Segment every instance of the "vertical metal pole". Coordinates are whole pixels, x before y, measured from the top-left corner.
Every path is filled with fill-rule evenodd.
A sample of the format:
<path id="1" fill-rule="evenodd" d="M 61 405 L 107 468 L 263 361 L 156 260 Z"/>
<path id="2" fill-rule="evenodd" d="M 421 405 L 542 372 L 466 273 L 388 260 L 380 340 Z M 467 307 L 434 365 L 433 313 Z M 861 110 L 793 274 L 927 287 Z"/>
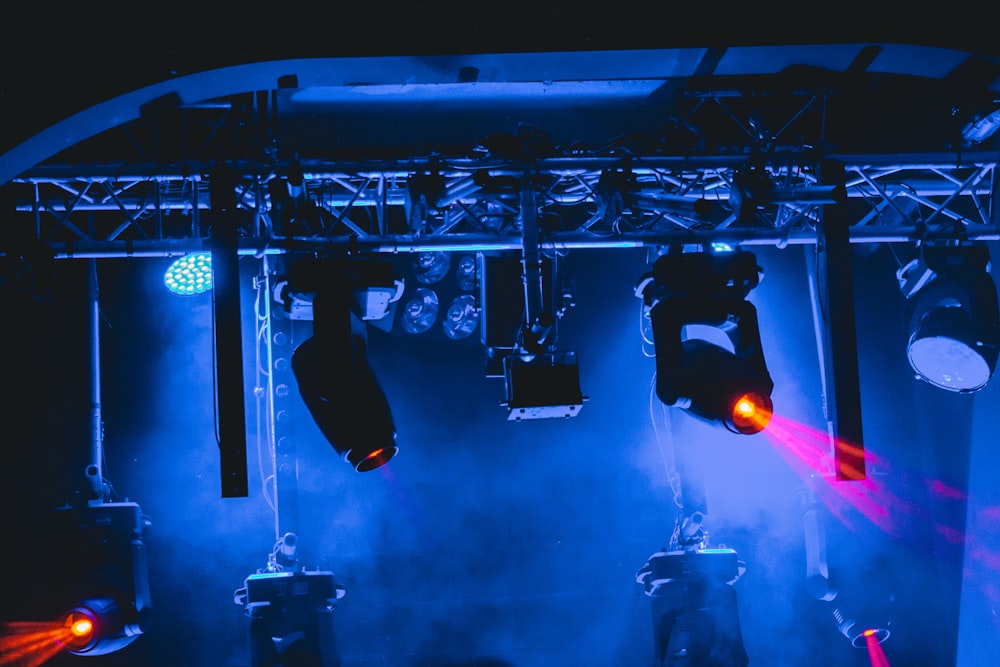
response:
<path id="1" fill-rule="evenodd" d="M 298 397 L 295 391 L 295 380 L 291 370 L 290 360 L 293 351 L 291 322 L 286 318 L 279 321 L 281 326 L 272 330 L 272 338 L 279 347 L 280 356 L 275 356 L 271 372 L 276 375 L 273 398 L 276 408 L 274 442 L 274 458 L 276 515 L 276 538 L 288 532 L 299 533 L 298 477 L 297 441 L 299 432 L 293 413 L 292 404 Z M 279 322 L 272 318 L 272 323 Z"/>
<path id="2" fill-rule="evenodd" d="M 100 348 L 100 322 L 96 259 L 88 259 L 88 319 L 90 339 L 90 455 L 85 471 L 93 499 L 106 500 L 103 473 L 103 429 L 101 405 Z"/>
<path id="3" fill-rule="evenodd" d="M 267 369 L 267 412 L 266 419 L 267 439 L 274 475 L 272 484 L 275 515 L 275 540 L 287 532 L 298 533 L 298 499 L 295 420 L 292 416 L 292 404 L 297 397 L 294 390 L 295 379 L 291 369 L 291 356 L 294 350 L 292 336 L 292 321 L 280 309 L 274 309 L 271 304 L 272 272 L 269 259 L 267 255 L 262 258 L 263 274 L 263 292 L 259 295 L 263 302 Z"/>
<path id="4" fill-rule="evenodd" d="M 853 275 L 849 234 L 850 222 L 843 205 L 833 204 L 823 206 L 823 221 L 817 248 L 818 258 L 817 269 L 818 295 L 825 325 L 826 394 L 827 416 L 831 429 L 836 479 L 843 481 L 866 479 L 862 423 L 857 338 L 853 291 Z M 843 187 L 845 182 L 843 164 L 827 161 L 820 167 L 823 184 Z"/>
<path id="5" fill-rule="evenodd" d="M 829 316 L 822 307 L 826 295 L 821 295 L 818 276 L 819 272 L 820 252 L 818 247 L 806 247 L 804 252 L 812 309 L 813 325 L 817 348 L 821 389 L 821 396 L 823 412 L 826 422 L 829 441 L 832 445 L 835 441 L 831 402 L 829 398 L 831 387 L 828 378 L 828 361 L 829 337 L 825 318 Z"/>
<path id="6" fill-rule="evenodd" d="M 525 325 L 530 328 L 535 321 L 542 313 L 542 290 L 541 263 L 539 249 L 539 234 L 535 193 L 529 177 L 525 176 L 522 185 L 520 200 L 520 204 L 522 224 L 522 260 L 523 266 L 522 279 L 524 284 L 525 304 Z"/>

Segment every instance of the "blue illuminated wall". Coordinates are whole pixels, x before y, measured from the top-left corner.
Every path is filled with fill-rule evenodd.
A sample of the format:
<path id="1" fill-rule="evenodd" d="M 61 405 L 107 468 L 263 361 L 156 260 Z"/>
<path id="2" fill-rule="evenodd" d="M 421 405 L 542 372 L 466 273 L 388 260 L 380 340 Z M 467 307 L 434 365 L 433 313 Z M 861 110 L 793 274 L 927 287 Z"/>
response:
<path id="1" fill-rule="evenodd" d="M 647 268 L 644 250 L 576 251 L 565 262 L 566 277 L 576 281 L 576 305 L 561 323 L 559 348 L 578 352 L 582 390 L 589 398 L 577 418 L 506 422 L 502 380 L 485 377 L 483 351 L 475 339 L 459 343 L 411 339 L 396 331 L 370 330 L 370 360 L 392 404 L 402 451 L 387 467 L 359 475 L 336 456 L 300 405 L 296 419 L 301 552 L 304 564 L 334 571 L 347 592 L 335 614 L 343 665 L 647 666 L 652 652 L 650 604 L 634 577 L 639 565 L 668 542 L 676 512 L 663 458 L 674 446 L 691 451 L 707 495 L 710 542 L 736 549 L 748 570 L 735 586 L 750 665 L 867 666 L 869 658 L 838 633 L 829 606 L 806 593 L 799 473 L 766 436 L 740 437 L 676 413 L 666 416 L 650 391 L 655 361 L 643 354 L 635 281 Z M 107 472 L 118 497 L 138 501 L 151 521 L 147 536 L 154 615 L 150 630 L 126 650 L 85 664 L 230 667 L 249 664 L 248 623 L 232 593 L 264 564 L 275 539 L 274 515 L 263 492 L 270 462 L 257 445 L 253 276 L 259 267 L 248 257 L 243 264 L 250 494 L 246 499 L 221 499 L 214 426 L 211 296 L 175 297 L 161 286 L 166 260 L 101 261 L 103 388 Z M 859 257 L 856 291 L 866 445 L 879 462 L 869 469 L 878 483 L 865 497 L 887 512 L 870 516 L 831 495 L 823 513 L 833 579 L 844 601 L 877 584 L 896 591 L 893 637 L 883 646 L 892 665 L 953 665 L 959 637 L 959 590 L 966 589 L 962 604 L 996 604 L 996 590 L 976 582 L 995 573 L 995 540 L 984 522 L 996 521 L 988 450 L 995 433 L 979 397 L 949 396 L 915 383 L 906 364 L 901 319 L 903 305 L 886 248 Z M 16 300 L 31 315 L 7 320 L 9 383 L 3 413 L 8 429 L 3 512 L 13 534 L 31 545 L 25 552 L 44 555 L 43 514 L 72 496 L 86 441 L 87 379 L 82 273 L 65 265 L 57 303 Z M 749 298 L 758 305 L 776 412 L 814 429 L 824 429 L 817 355 L 802 247 L 755 249 L 766 277 Z M 985 535 L 963 559 L 969 442 L 974 432 L 976 462 L 969 521 Z M 5 582 L 4 619 L 17 612 L 11 600 L 44 586 L 43 575 Z M 965 665 L 981 666 L 987 649 L 970 645 L 961 651 Z M 988 615 L 979 614 L 963 637 L 997 629 Z M 75 664 L 82 659 L 59 657 L 50 664 Z"/>

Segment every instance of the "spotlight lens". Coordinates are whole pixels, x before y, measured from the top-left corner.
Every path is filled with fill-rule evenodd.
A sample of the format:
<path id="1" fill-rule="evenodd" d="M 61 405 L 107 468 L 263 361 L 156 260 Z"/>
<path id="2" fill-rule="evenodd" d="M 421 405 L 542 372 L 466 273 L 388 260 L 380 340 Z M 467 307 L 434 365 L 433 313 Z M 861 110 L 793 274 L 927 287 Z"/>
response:
<path id="1" fill-rule="evenodd" d="M 355 467 L 358 472 L 366 472 L 377 468 L 389 462 L 395 455 L 398 451 L 398 447 L 392 446 L 376 449 L 362 458 Z"/>
<path id="2" fill-rule="evenodd" d="M 732 425 L 740 434 L 753 434 L 762 431 L 770 421 L 772 413 L 772 403 L 769 397 L 756 392 L 747 392 L 737 397 L 733 403 L 731 412 L 732 418 Z"/>
<path id="3" fill-rule="evenodd" d="M 450 304 L 442 324 L 445 333 L 450 339 L 455 340 L 466 338 L 476 329 L 479 318 L 479 314 L 475 306 L 475 298 L 471 295 L 461 295 L 454 298 Z"/>
<path id="4" fill-rule="evenodd" d="M 425 332 L 431 328 L 437 318 L 439 307 L 438 295 L 433 290 L 426 288 L 418 288 L 408 299 L 400 315 L 404 331 L 411 334 L 417 334 Z"/>
<path id="5" fill-rule="evenodd" d="M 450 254 L 443 252 L 436 252 L 426 251 L 418 254 L 414 260 L 414 267 L 415 277 L 418 282 L 424 284 L 433 284 L 439 282 L 447 273 L 450 267 Z"/>
<path id="6" fill-rule="evenodd" d="M 206 251 L 183 256 L 171 264 L 164 276 L 165 285 L 173 293 L 183 295 L 191 295 L 206 292 L 212 288 L 212 272 L 211 255 Z"/>
<path id="7" fill-rule="evenodd" d="M 70 612 L 65 618 L 64 625 L 68 633 L 66 643 L 69 649 L 78 651 L 86 649 L 94 640 L 95 634 L 97 630 L 93 619 L 79 609 Z"/>
<path id="8" fill-rule="evenodd" d="M 477 269 L 475 256 L 470 255 L 464 255 L 459 260 L 456 269 L 456 278 L 459 288 L 464 291 L 472 291 L 476 285 Z"/>
<path id="9" fill-rule="evenodd" d="M 854 636 L 850 643 L 856 648 L 864 648 L 871 645 L 884 643 L 889 638 L 890 634 L 889 630 L 885 628 L 869 628 L 859 634 Z"/>
<path id="10" fill-rule="evenodd" d="M 74 636 L 81 638 L 88 636 L 93 631 L 93 625 L 91 621 L 87 619 L 80 619 L 73 622 L 71 626 L 71 631 Z"/>
<path id="11" fill-rule="evenodd" d="M 944 389 L 958 392 L 967 391 L 974 391 L 986 385 L 990 378 L 991 370 L 988 363 L 978 351 L 960 340 L 946 336 L 934 336 L 913 340 L 910 344 L 908 350 L 909 361 L 914 371 L 931 384 Z"/>

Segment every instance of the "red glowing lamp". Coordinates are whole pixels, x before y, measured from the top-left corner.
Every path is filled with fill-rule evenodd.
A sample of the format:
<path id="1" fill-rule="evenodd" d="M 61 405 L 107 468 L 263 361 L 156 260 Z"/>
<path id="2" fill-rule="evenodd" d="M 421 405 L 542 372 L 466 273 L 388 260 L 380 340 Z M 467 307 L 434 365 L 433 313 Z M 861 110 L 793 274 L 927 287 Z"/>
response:
<path id="1" fill-rule="evenodd" d="M 91 647 L 95 643 L 98 632 L 96 617 L 83 608 L 78 608 L 71 611 L 65 616 L 64 625 L 68 630 L 69 635 L 65 642 L 68 649 L 74 652 L 83 651 Z"/>
<path id="2" fill-rule="evenodd" d="M 744 434 L 753 434 L 762 431 L 770 421 L 773 409 L 773 403 L 768 396 L 755 392 L 747 392 L 737 397 L 731 407 L 731 425 L 738 432 Z"/>
<path id="3" fill-rule="evenodd" d="M 386 463 L 398 452 L 398 447 L 381 447 L 368 454 L 357 464 L 356 469 L 359 472 L 366 472 L 382 466 Z"/>

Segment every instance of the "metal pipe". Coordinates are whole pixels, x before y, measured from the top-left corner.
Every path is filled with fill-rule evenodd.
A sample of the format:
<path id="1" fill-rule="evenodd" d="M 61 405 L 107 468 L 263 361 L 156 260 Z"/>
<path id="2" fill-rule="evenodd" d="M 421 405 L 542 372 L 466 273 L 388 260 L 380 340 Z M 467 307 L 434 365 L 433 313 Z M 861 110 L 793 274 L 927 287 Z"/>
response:
<path id="1" fill-rule="evenodd" d="M 241 256 L 306 252 L 339 247 L 356 251 L 387 253 L 414 253 L 432 250 L 459 252 L 523 250 L 522 238 L 513 234 L 460 234 L 426 235 L 307 237 L 290 237 L 267 239 L 241 239 L 238 252 Z M 551 232 L 539 247 L 557 250 L 659 247 L 673 243 L 707 244 L 716 241 L 747 246 L 817 245 L 817 231 L 810 229 L 731 229 L 721 230 L 682 229 L 646 232 L 627 232 L 608 237 L 586 232 Z M 49 243 L 56 259 L 121 258 L 136 257 L 175 257 L 206 250 L 205 240 L 200 238 L 122 241 L 78 241 L 71 243 Z M 867 225 L 863 227 L 852 226 L 849 233 L 851 244 L 878 243 L 912 243 L 922 238 L 926 230 L 913 226 L 888 227 Z M 1000 241 L 1000 224 L 964 226 L 962 239 L 972 241 Z"/>
<path id="2" fill-rule="evenodd" d="M 98 500 L 106 500 L 103 473 L 103 427 L 101 407 L 100 344 L 100 318 L 96 260 L 91 258 L 88 262 L 88 320 L 90 335 L 90 455 L 85 471 L 89 487 L 94 498 Z"/>
<path id="3" fill-rule="evenodd" d="M 521 244 L 523 256 L 522 261 L 523 270 L 522 275 L 525 297 L 525 324 L 530 327 L 542 314 L 543 293 L 541 269 L 541 260 L 539 250 L 539 234 L 535 193 L 529 178 L 526 178 L 521 191 L 521 203 L 522 235 Z"/>
<path id="4" fill-rule="evenodd" d="M 827 327 L 821 305 L 821 295 L 819 287 L 819 263 L 820 259 L 818 249 L 807 247 L 804 252 L 814 331 L 818 357 L 821 395 L 821 402 L 824 418 L 826 422 L 829 442 L 833 443 L 835 436 L 828 396 L 827 360 Z"/>
<path id="5" fill-rule="evenodd" d="M 163 165 L 148 163 L 130 165 L 104 164 L 34 166 L 10 181 L 17 182 L 46 182 L 70 180 L 80 182 L 110 178 L 118 179 L 131 178 L 166 180 L 185 180 L 210 171 L 214 164 L 203 161 L 191 161 L 181 165 Z M 414 172 L 422 172 L 440 165 L 440 157 L 382 161 L 377 163 L 345 163 L 333 160 L 302 160 L 304 179 L 321 180 L 337 176 L 380 173 L 388 177 L 404 178 Z M 889 169 L 893 171 L 917 171 L 956 167 L 955 152 L 832 154 L 826 158 L 844 164 L 848 172 L 871 169 Z M 708 169 L 730 169 L 745 165 L 746 155 L 719 154 L 715 155 L 661 155 L 641 157 L 641 165 L 636 165 L 635 172 L 640 175 L 667 169 L 697 171 Z M 564 173 L 568 175 L 581 171 L 598 171 L 621 166 L 621 157 L 574 156 L 541 159 L 533 163 L 538 173 Z M 522 169 L 512 164 L 500 165 L 476 158 L 448 159 L 449 168 L 443 172 L 446 177 L 467 175 L 473 169 L 488 169 L 491 175 L 521 176 Z M 963 156 L 963 167 L 979 167 L 1000 164 L 1000 151 L 989 150 Z M 775 163 L 808 164 L 815 162 L 794 151 L 775 154 Z M 234 160 L 229 163 L 244 174 L 257 174 L 260 168 L 258 162 Z"/>

